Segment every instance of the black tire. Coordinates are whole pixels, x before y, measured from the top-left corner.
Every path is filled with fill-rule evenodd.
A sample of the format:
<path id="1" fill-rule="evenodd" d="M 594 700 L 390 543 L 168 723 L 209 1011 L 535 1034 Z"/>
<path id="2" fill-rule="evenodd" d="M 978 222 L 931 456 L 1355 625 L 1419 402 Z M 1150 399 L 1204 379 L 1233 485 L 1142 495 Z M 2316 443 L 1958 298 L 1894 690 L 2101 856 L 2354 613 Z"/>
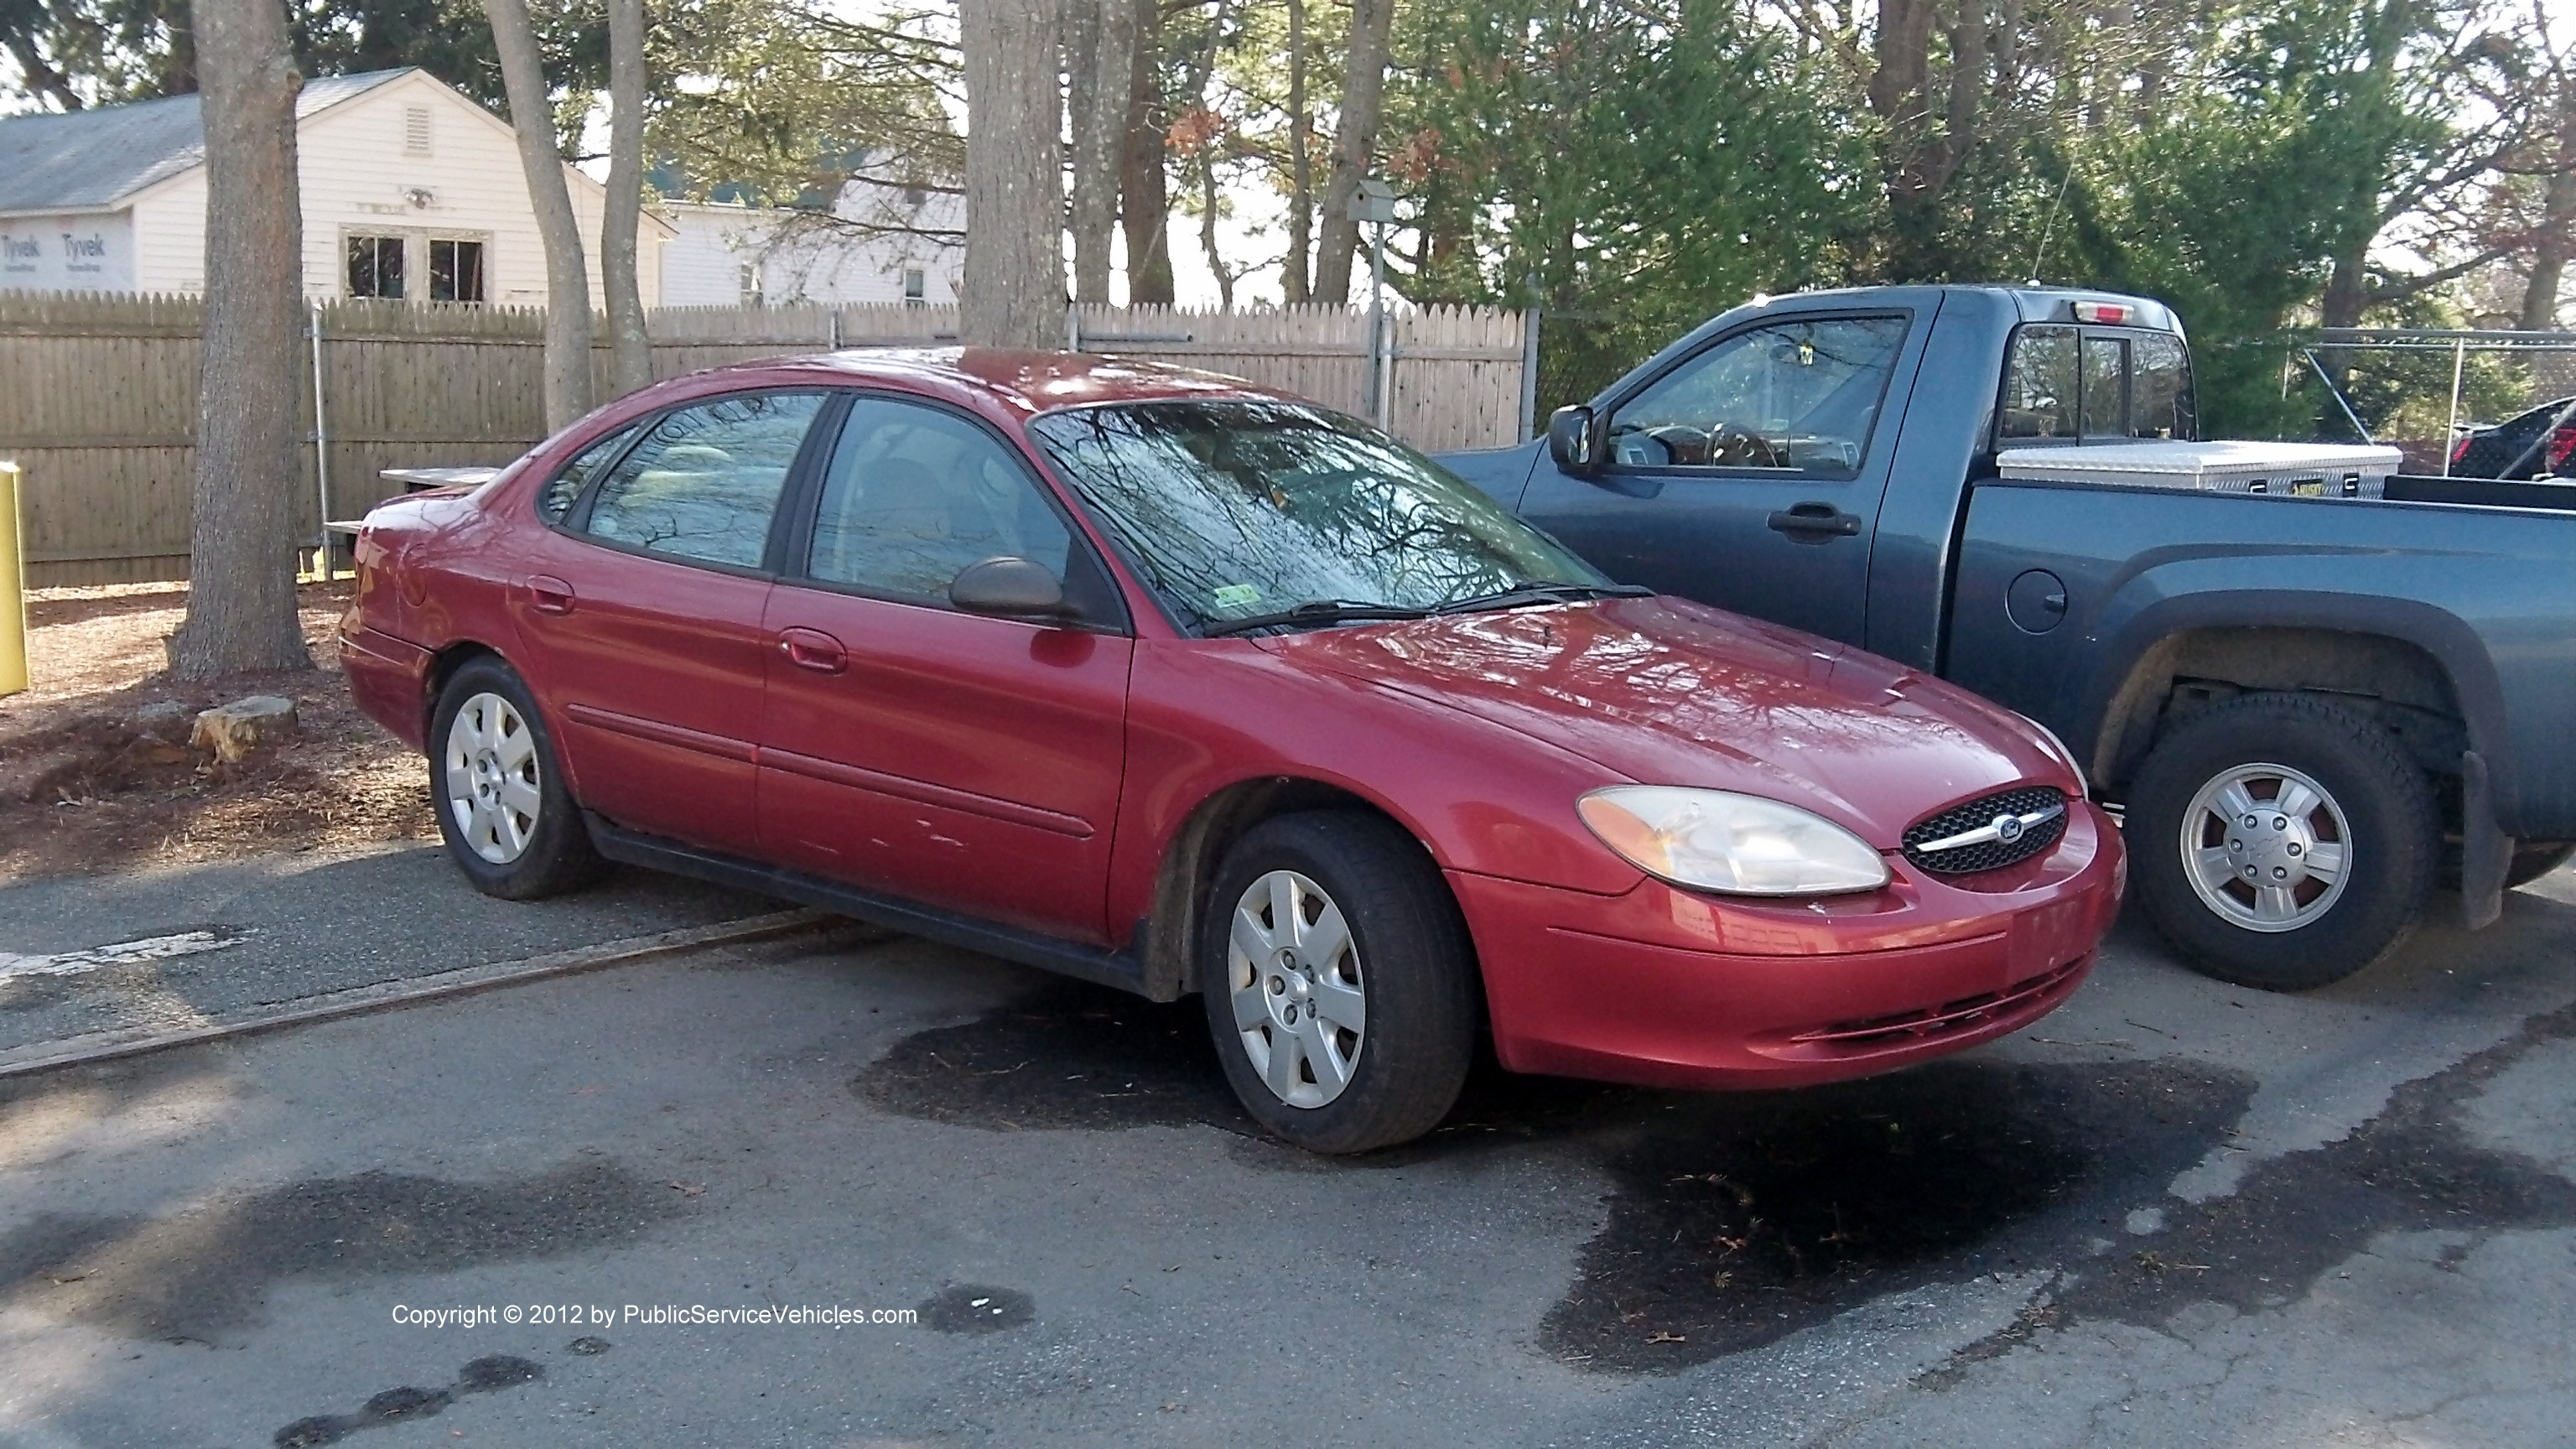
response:
<path id="1" fill-rule="evenodd" d="M 2385 730 L 2345 707 L 2310 695 L 2251 694 L 2209 707 L 2157 740 L 2132 785 L 2126 827 L 2137 897 L 2149 918 L 2195 969 L 2221 980 L 2266 990 L 2293 991 L 2319 987 L 2352 975 L 2394 950 L 2413 927 L 2436 875 L 2441 845 L 2439 816 L 2430 784 Z M 2253 766 L 2283 767 L 2309 777 L 2346 825 L 2339 894 L 2323 889 L 2289 913 L 2289 920 L 2314 910 L 2313 917 L 2286 929 L 2259 929 L 2234 920 L 2204 899 L 2182 845 L 2186 812 L 2192 812 L 2211 850 L 2234 850 L 2234 844 L 2206 838 L 2216 815 L 2191 811 L 2195 797 L 2231 772 Z"/>
<path id="2" fill-rule="evenodd" d="M 1454 899 L 1432 861 L 1409 835 L 1380 818 L 1358 813 L 1312 812 L 1274 817 L 1249 829 L 1225 855 L 1206 905 L 1198 947 L 1197 979 L 1220 1060 L 1237 1098 L 1264 1128 L 1291 1144 L 1321 1153 L 1356 1153 L 1409 1141 L 1436 1126 L 1456 1102 L 1472 1061 L 1477 1035 L 1479 978 L 1470 940 Z M 1267 1083 L 1235 1015 L 1238 976 L 1232 954 L 1237 906 L 1254 886 L 1281 872 L 1304 878 L 1345 921 L 1352 953 L 1317 959 L 1274 961 L 1247 983 L 1252 1008 L 1269 1012 L 1252 1029 L 1268 1052 L 1291 1051 L 1292 1092 L 1326 1091 L 1302 1034 L 1290 1048 L 1279 1014 L 1307 1005 L 1306 1030 L 1349 1045 L 1348 1072 L 1336 1094 L 1315 1105 L 1292 1104 Z M 1343 986 L 1354 972 L 1365 1015 L 1362 1033 L 1343 1032 L 1326 1001 L 1325 976 Z M 1321 923 L 1321 908 L 1295 931 Z M 1314 903 L 1301 896 L 1301 918 Z M 1257 914 L 1254 929 L 1269 929 Z"/>
<path id="3" fill-rule="evenodd" d="M 2538 880 L 2554 871 L 2576 854 L 2576 842 L 2526 842 L 2518 844 L 2509 866 L 2506 878 L 2506 888 L 2516 888 Z"/>
<path id="4" fill-rule="evenodd" d="M 428 772 L 433 806 L 450 859 L 480 892 L 503 899 L 529 901 L 574 890 L 597 878 L 606 865 L 595 849 L 575 801 L 569 796 L 547 726 L 524 682 L 498 657 L 484 656 L 461 665 L 441 689 L 428 738 Z M 458 719 L 470 702 L 496 696 L 523 725 L 530 752 L 523 759 L 495 767 L 524 787 L 532 784 L 538 804 L 521 849 L 507 859 L 490 859 L 469 837 L 470 827 L 451 797 L 449 754 Z"/>

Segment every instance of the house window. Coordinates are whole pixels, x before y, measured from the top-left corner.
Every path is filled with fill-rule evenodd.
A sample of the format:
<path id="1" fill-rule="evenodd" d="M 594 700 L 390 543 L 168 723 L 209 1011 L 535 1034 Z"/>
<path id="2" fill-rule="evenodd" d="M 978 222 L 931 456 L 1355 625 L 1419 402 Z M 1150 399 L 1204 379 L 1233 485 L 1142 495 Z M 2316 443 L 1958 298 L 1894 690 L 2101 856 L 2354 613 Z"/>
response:
<path id="1" fill-rule="evenodd" d="M 748 306 L 757 306 L 763 303 L 763 282 L 759 265 L 755 263 L 741 265 L 738 272 L 739 297 L 742 304 Z"/>
<path id="2" fill-rule="evenodd" d="M 902 277 L 903 299 L 907 305 L 919 306 L 926 302 L 926 277 L 924 269 L 916 267 L 903 269 Z"/>
<path id="3" fill-rule="evenodd" d="M 474 240 L 432 238 L 429 242 L 429 301 L 481 303 L 487 300 L 485 268 L 485 242 Z"/>
<path id="4" fill-rule="evenodd" d="M 432 114 L 427 106 L 406 106 L 404 113 L 404 153 L 411 156 L 429 156 L 432 152 Z"/>
<path id="5" fill-rule="evenodd" d="M 347 294 L 356 298 L 402 299 L 405 295 L 405 240 L 399 236 L 361 236 L 349 236 L 347 244 Z"/>

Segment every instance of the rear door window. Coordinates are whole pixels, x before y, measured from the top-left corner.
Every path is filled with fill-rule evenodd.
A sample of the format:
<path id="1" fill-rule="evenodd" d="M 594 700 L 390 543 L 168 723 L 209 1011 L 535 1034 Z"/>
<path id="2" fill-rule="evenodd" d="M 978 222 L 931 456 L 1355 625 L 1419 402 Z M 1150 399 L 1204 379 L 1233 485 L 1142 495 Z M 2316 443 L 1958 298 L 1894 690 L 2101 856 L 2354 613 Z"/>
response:
<path id="1" fill-rule="evenodd" d="M 2007 367 L 1997 425 L 1998 441 L 2034 440 L 2191 439 L 2197 436 L 2188 353 L 2179 337 L 2158 331 L 2081 329 L 2070 326 L 2030 326 L 2016 334 Z"/>
<path id="2" fill-rule="evenodd" d="M 764 560 L 773 517 L 805 435 L 823 406 L 824 395 L 807 391 L 741 394 L 683 407 L 663 417 L 600 481 L 581 527 L 600 541 L 644 552 L 737 568 L 758 569 Z"/>

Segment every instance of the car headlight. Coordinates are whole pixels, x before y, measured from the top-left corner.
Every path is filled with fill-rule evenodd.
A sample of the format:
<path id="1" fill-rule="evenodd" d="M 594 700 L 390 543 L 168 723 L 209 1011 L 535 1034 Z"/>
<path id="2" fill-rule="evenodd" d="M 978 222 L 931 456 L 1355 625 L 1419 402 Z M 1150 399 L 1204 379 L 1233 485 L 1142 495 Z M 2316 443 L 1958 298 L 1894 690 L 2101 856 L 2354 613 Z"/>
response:
<path id="1" fill-rule="evenodd" d="M 1654 876 L 1680 886 L 1723 893 L 1762 896 L 1804 896 L 1871 891 L 1886 884 L 1890 876 L 1878 853 L 1849 831 L 1804 810 L 1772 800 L 1717 790 L 1630 784 L 1594 790 L 1579 798 L 1578 813 L 1595 835 L 1615 853 Z"/>

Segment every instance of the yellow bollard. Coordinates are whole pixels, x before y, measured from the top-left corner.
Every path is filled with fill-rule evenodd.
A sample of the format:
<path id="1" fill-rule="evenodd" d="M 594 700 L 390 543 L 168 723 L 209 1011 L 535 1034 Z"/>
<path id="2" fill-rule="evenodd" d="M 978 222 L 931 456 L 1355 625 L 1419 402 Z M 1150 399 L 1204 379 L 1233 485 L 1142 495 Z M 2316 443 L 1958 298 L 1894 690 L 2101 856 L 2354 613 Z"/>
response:
<path id="1" fill-rule="evenodd" d="M 16 462 L 0 461 L 0 698 L 27 690 L 30 685 L 28 662 L 19 496 L 22 473 Z"/>

